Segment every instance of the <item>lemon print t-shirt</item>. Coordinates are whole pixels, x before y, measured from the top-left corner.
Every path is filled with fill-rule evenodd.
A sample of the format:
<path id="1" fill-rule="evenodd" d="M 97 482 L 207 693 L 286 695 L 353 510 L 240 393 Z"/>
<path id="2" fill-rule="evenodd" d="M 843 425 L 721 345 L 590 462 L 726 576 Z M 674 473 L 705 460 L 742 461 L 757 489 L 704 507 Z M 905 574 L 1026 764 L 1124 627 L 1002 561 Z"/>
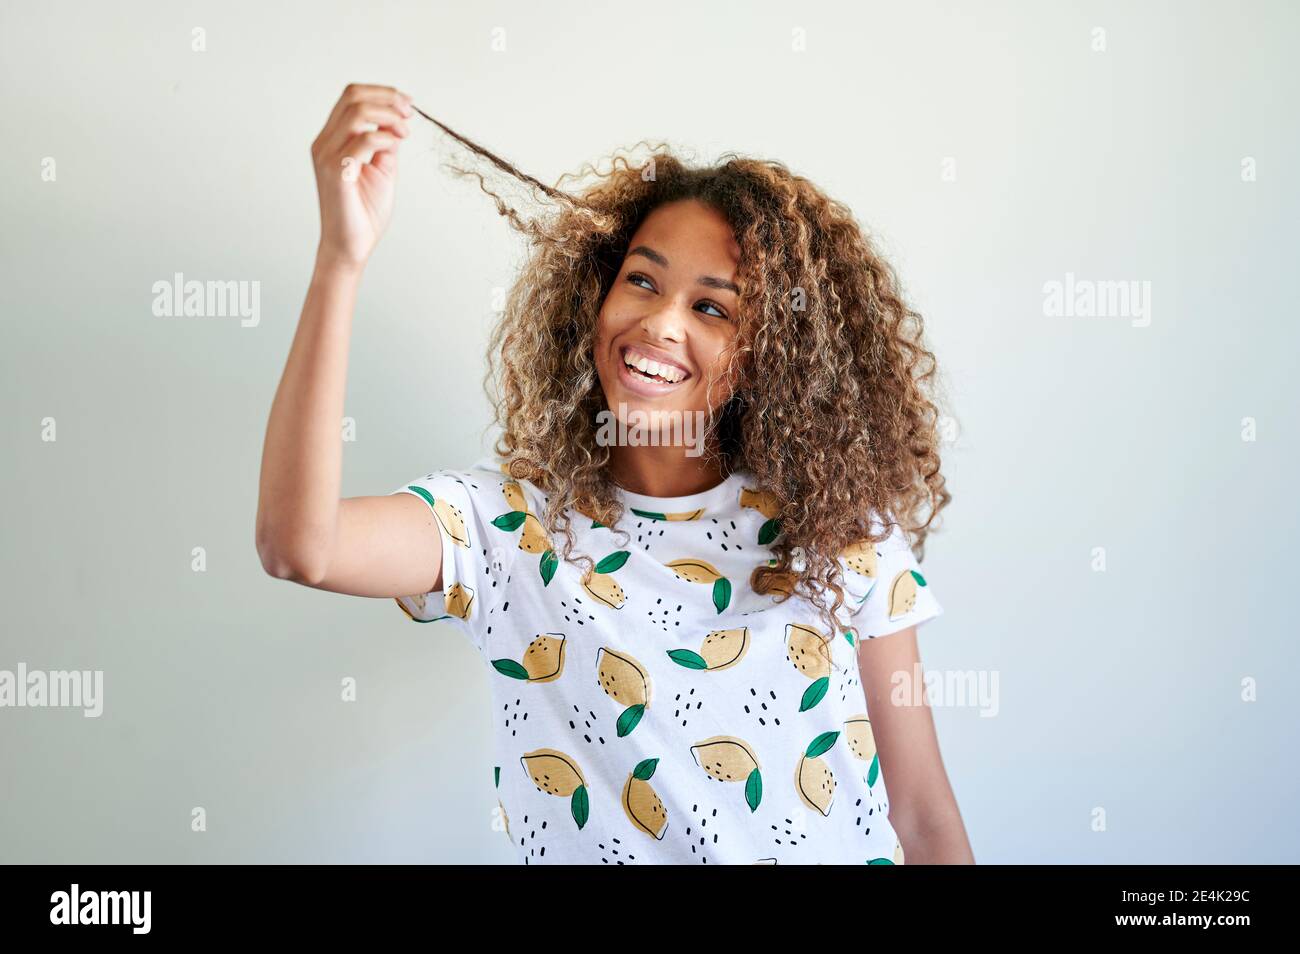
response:
<path id="1" fill-rule="evenodd" d="M 614 530 L 571 512 L 577 552 L 596 560 L 592 573 L 558 559 L 538 519 L 548 498 L 530 482 L 511 479 L 490 456 L 465 471 L 438 471 L 392 491 L 417 495 L 431 507 L 443 542 L 443 590 L 398 599 L 405 613 L 418 622 L 447 620 L 466 634 L 489 668 L 494 732 L 493 783 L 506 833 L 524 863 L 657 864 L 898 864 L 904 858 L 888 818 L 889 800 L 858 670 L 856 650 L 846 633 L 826 634 L 809 602 L 755 593 L 749 583 L 752 568 L 767 561 L 781 529 L 767 497 L 740 471 L 705 492 L 673 499 L 620 492 L 628 510 Z M 942 610 L 897 525 L 888 540 L 844 553 L 847 608 L 862 638 L 880 637 L 939 616 Z M 819 648 L 829 635 L 829 661 Z"/>

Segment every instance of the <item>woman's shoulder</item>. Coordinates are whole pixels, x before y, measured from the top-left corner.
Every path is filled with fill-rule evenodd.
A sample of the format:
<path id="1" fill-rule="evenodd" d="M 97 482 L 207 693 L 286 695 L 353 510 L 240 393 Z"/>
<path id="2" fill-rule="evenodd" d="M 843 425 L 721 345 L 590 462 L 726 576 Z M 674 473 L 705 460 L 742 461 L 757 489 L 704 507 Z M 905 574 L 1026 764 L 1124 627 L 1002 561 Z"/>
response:
<path id="1" fill-rule="evenodd" d="M 455 473 L 471 490 L 476 503 L 488 509 L 495 508 L 503 513 L 536 514 L 546 497 L 541 490 L 529 480 L 511 475 L 507 461 L 495 454 L 487 454 L 476 460 L 464 470 Z"/>

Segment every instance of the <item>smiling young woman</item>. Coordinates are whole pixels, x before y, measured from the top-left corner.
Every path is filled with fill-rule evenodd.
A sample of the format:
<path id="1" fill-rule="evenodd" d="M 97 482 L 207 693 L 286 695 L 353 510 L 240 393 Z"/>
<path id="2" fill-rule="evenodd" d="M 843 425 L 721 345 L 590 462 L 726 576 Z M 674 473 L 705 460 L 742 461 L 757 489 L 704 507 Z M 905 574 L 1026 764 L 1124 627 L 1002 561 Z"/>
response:
<path id="1" fill-rule="evenodd" d="M 448 620 L 467 635 L 489 668 L 496 729 L 494 783 L 508 834 L 524 863 L 944 863 L 973 861 L 926 705 L 891 705 L 890 676 L 919 664 L 916 627 L 943 612 L 918 564 L 930 523 L 950 499 L 939 470 L 933 355 L 924 345 L 920 318 L 903 303 L 894 277 L 844 207 L 778 163 L 734 157 L 696 169 L 660 148 L 638 169 L 624 161 L 573 195 L 544 186 L 440 124 L 472 152 L 553 199 L 553 214 L 527 219 L 489 188 L 503 216 L 532 239 L 532 254 L 492 335 L 488 363 L 501 435 L 493 454 L 462 470 L 437 469 L 384 495 L 339 499 L 341 448 L 338 438 L 353 301 L 365 264 L 391 214 L 398 145 L 409 134 L 410 97 L 386 86 L 348 86 L 313 147 L 323 222 L 316 267 L 268 425 L 257 515 L 257 548 L 268 574 L 324 590 L 395 600 L 414 621 Z M 609 442 L 596 421 L 607 414 L 669 436 L 668 423 L 696 414 L 705 421 L 701 449 L 672 440 Z"/>

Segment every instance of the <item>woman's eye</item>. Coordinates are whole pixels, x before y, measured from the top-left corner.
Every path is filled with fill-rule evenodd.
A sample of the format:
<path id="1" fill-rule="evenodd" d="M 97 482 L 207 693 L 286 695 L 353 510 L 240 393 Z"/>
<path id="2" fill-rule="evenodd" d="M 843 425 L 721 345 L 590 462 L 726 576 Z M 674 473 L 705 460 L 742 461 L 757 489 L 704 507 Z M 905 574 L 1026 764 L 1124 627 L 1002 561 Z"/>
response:
<path id="1" fill-rule="evenodd" d="M 635 284 L 639 281 L 646 282 L 650 290 L 654 290 L 653 282 L 648 277 L 641 273 L 631 272 L 625 278 L 625 282 Z M 714 309 L 717 313 L 715 317 L 728 321 L 728 316 L 722 308 L 710 300 L 703 300 L 696 305 L 698 306 L 706 306 Z M 639 285 L 637 287 L 647 287 Z"/>

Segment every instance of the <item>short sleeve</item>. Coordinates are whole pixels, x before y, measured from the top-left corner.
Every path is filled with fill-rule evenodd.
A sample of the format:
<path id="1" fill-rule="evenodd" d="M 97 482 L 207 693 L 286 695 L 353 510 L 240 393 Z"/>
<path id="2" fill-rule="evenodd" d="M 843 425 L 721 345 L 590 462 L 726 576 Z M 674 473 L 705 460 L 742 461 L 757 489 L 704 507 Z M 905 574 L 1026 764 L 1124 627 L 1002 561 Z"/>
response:
<path id="1" fill-rule="evenodd" d="M 906 535 L 895 523 L 888 538 L 873 545 L 864 543 L 843 553 L 845 591 L 851 620 L 862 639 L 887 635 L 927 621 L 942 614 L 943 610 L 913 554 Z"/>
<path id="2" fill-rule="evenodd" d="M 450 471 L 441 471 L 410 481 L 389 494 L 407 493 L 419 497 L 432 511 L 442 544 L 442 589 L 395 598 L 397 603 L 410 619 L 424 623 L 447 620 L 467 634 L 480 653 L 486 651 L 488 620 L 500 595 L 487 523 L 492 517 L 485 517 L 474 476 Z"/>

